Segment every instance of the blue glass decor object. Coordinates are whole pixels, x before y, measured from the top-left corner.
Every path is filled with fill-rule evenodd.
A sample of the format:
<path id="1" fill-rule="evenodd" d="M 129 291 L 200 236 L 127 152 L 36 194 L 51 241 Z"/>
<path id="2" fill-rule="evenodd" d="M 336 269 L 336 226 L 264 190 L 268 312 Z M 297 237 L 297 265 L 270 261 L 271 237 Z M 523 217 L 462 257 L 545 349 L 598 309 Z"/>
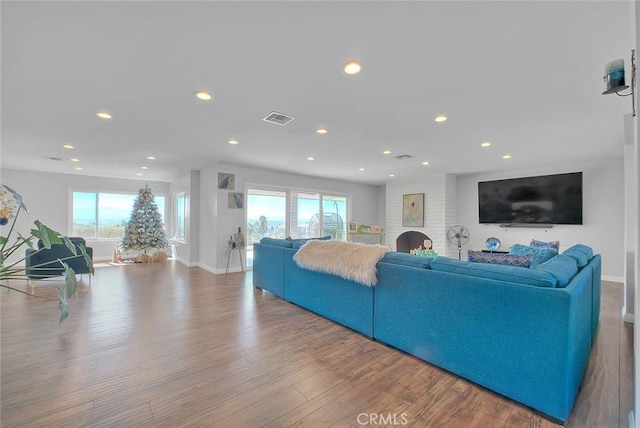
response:
<path id="1" fill-rule="evenodd" d="M 499 250 L 501 246 L 501 242 L 498 238 L 494 237 L 489 237 L 485 242 L 487 249 L 491 251 L 495 251 Z"/>

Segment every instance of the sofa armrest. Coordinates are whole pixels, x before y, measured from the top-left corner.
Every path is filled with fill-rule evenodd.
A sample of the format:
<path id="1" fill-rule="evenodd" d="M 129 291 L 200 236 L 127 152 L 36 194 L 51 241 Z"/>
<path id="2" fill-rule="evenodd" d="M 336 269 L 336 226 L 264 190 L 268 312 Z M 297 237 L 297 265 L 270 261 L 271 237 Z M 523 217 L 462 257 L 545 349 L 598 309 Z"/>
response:
<path id="1" fill-rule="evenodd" d="M 284 267 L 285 247 L 256 243 L 253 246 L 253 283 L 254 287 L 263 289 L 281 298 L 284 298 Z"/>

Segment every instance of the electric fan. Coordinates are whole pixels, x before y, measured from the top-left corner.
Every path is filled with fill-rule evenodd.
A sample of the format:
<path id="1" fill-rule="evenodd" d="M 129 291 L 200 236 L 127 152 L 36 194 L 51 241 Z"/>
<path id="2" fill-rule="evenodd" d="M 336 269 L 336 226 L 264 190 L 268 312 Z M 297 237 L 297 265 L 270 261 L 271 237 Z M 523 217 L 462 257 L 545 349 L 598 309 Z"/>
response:
<path id="1" fill-rule="evenodd" d="M 458 250 L 459 260 L 461 260 L 461 254 L 462 246 L 468 242 L 470 235 L 469 231 L 463 226 L 459 225 L 456 225 L 449 228 L 447 232 L 447 240 L 452 244 L 457 246 Z"/>

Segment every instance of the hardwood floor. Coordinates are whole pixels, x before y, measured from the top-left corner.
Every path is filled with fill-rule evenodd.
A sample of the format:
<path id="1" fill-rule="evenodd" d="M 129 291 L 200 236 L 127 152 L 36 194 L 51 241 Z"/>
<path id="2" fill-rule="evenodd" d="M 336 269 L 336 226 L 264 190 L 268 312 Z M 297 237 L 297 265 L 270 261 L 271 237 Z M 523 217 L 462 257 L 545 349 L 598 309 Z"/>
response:
<path id="1" fill-rule="evenodd" d="M 70 300 L 71 317 L 58 327 L 57 304 L 1 290 L 1 427 L 50 426 L 81 427 L 119 426 L 306 427 L 400 426 L 421 427 L 552 427 L 557 425 L 525 407 L 406 354 L 366 338 L 350 330 L 252 287 L 250 274 L 215 275 L 171 261 L 164 263 L 98 267 L 90 286 L 86 277 L 79 285 L 78 297 Z M 626 427 L 632 398 L 632 328 L 620 321 L 621 284 L 604 283 L 601 325 L 585 379 L 567 427 Z M 56 282 L 39 282 L 35 288 L 37 293 L 54 297 Z"/>

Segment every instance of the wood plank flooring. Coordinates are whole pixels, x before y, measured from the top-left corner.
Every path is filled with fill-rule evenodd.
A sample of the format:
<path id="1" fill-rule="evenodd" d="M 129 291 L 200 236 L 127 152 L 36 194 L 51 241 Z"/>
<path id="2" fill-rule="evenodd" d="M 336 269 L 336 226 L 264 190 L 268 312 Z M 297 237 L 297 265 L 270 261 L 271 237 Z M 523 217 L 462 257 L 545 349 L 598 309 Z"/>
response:
<path id="1" fill-rule="evenodd" d="M 165 427 L 184 426 L 215 427 L 318 427 L 397 426 L 422 427 L 553 427 L 557 425 L 529 409 L 431 365 L 361 335 L 251 286 L 251 273 L 218 275 L 170 261 L 156 264 L 100 265 L 90 285 L 86 276 L 79 285 L 77 298 L 70 299 L 71 317 L 58 327 L 57 304 L 1 290 L 1 404 L 0 423 L 2 427 L 101 427 L 122 426 Z M 621 284 L 604 283 L 601 325 L 585 379 L 569 421 L 568 427 L 626 427 L 632 398 L 632 328 L 620 321 Z M 54 297 L 57 282 L 38 282 L 35 292 Z"/>

